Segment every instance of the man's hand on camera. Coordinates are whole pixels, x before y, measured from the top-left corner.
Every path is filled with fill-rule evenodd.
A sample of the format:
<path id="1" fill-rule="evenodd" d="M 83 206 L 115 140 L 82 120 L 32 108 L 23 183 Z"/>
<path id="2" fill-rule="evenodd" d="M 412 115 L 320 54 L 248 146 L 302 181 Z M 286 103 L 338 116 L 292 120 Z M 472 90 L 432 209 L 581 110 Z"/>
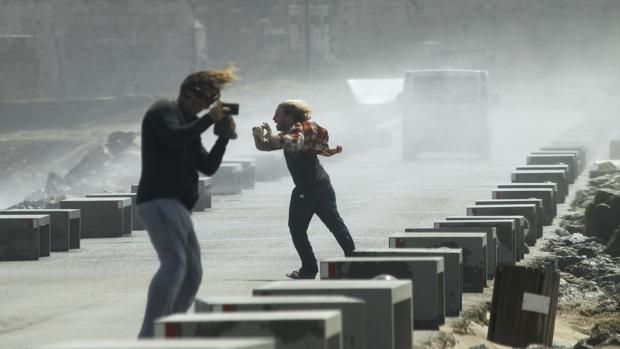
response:
<path id="1" fill-rule="evenodd" d="M 222 121 L 215 124 L 214 129 L 214 134 L 220 137 L 224 138 L 235 139 L 236 137 L 236 125 L 232 117 L 226 115 Z"/>
<path id="2" fill-rule="evenodd" d="M 213 105 L 210 110 L 208 114 L 211 119 L 214 123 L 218 123 L 222 120 L 223 120 L 226 114 L 224 112 L 222 108 L 222 102 L 218 100 Z"/>

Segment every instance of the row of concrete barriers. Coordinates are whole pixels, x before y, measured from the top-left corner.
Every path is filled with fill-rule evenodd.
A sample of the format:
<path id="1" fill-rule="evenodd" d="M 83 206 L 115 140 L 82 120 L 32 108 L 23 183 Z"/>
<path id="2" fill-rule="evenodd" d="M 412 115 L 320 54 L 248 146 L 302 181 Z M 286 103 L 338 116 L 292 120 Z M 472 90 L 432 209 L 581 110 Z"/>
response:
<path id="1" fill-rule="evenodd" d="M 134 231 L 145 230 L 137 216 L 135 210 L 137 185 L 132 185 L 129 192 L 88 194 L 84 197 L 71 198 L 60 201 L 57 208 L 35 209 L 16 209 L 0 211 L 0 261 L 37 260 L 41 257 L 50 256 L 51 252 L 63 252 L 80 248 L 80 239 L 85 238 L 103 238 L 129 236 Z M 193 210 L 199 212 L 211 207 L 212 195 L 222 195 L 239 194 L 244 189 L 253 189 L 257 178 L 275 180 L 281 178 L 283 174 L 281 154 L 255 154 L 241 159 L 237 158 L 223 161 L 219 171 L 212 177 L 200 177 L 198 186 L 199 198 Z"/>
<path id="2" fill-rule="evenodd" d="M 564 202 L 570 182 L 585 168 L 585 146 L 562 145 L 549 149 L 541 149 L 542 154 L 532 153 L 527 159 L 527 165 L 520 166 L 512 174 L 512 183 L 500 185 L 492 193 L 492 200 L 480 200 L 466 210 L 466 216 L 447 217 L 430 228 L 406 228 L 405 232 L 389 235 L 389 248 L 356 250 L 351 257 L 326 259 L 320 262 L 320 280 L 277 281 L 255 288 L 251 297 L 209 297 L 196 300 L 195 313 L 174 315 L 157 319 L 155 336 L 176 342 L 180 338 L 268 336 L 274 339 L 274 348 L 327 348 L 411 349 L 413 341 L 413 329 L 435 329 L 445 322 L 445 316 L 458 316 L 462 307 L 462 292 L 482 292 L 488 280 L 494 279 L 497 266 L 517 264 L 542 235 L 543 225 L 550 225 L 557 212 L 557 202 Z M 369 280 L 380 274 L 392 275 L 400 280 Z M 136 348 L 149 348 L 148 343 L 143 346 L 135 342 Z"/>

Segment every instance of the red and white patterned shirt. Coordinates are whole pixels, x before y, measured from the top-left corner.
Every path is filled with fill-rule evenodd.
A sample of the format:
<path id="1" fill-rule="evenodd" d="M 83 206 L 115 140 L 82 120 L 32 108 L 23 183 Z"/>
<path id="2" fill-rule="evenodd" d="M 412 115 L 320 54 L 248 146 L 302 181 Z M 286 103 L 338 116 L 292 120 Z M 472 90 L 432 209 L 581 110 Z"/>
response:
<path id="1" fill-rule="evenodd" d="M 315 122 L 309 119 L 302 122 L 298 122 L 286 132 L 282 132 L 267 138 L 263 137 L 256 139 L 256 145 L 259 150 L 270 150 L 283 149 L 292 152 L 306 152 L 326 156 L 331 156 L 342 152 L 342 147 L 338 146 L 332 149 L 328 146 L 329 137 L 327 129 L 323 128 Z"/>

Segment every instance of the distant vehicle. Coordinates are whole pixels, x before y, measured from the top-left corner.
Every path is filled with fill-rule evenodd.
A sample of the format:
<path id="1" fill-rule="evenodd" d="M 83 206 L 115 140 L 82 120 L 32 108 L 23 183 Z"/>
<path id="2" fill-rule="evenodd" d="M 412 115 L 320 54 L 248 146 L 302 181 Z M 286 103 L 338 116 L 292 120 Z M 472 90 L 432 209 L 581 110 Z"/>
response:
<path id="1" fill-rule="evenodd" d="M 437 69 L 413 70 L 406 72 L 401 93 L 398 98 L 402 111 L 403 159 L 408 160 L 414 159 L 421 152 L 472 152 L 480 154 L 480 158 L 487 158 L 490 152 L 489 145 L 489 135 L 487 122 L 488 114 L 488 72 L 483 70 Z"/>

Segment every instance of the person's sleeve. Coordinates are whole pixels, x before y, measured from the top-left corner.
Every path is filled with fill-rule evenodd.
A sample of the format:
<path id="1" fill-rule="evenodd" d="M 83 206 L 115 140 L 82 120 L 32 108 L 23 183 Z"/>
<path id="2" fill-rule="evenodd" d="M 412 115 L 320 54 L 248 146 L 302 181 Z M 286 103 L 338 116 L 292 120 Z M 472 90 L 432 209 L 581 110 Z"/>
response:
<path id="1" fill-rule="evenodd" d="M 284 134 L 279 134 L 273 138 L 279 138 L 279 142 L 284 150 L 292 152 L 298 152 L 302 150 L 304 143 L 304 133 L 302 124 L 298 122 L 288 133 Z"/>
<path id="2" fill-rule="evenodd" d="M 281 142 L 282 141 L 278 138 L 274 137 L 268 138 L 258 135 L 253 135 L 254 140 L 256 149 L 262 151 L 271 151 L 275 150 L 282 149 Z"/>
<path id="3" fill-rule="evenodd" d="M 156 134 L 168 145 L 172 147 L 178 147 L 200 138 L 200 135 L 214 123 L 208 115 L 198 118 L 187 124 L 181 125 L 176 114 L 172 109 L 166 107 L 162 107 L 153 112 L 149 116 L 149 120 Z"/>
<path id="4" fill-rule="evenodd" d="M 218 137 L 210 152 L 207 151 L 201 143 L 197 145 L 198 149 L 196 162 L 197 166 L 197 170 L 208 176 L 212 176 L 218 169 L 222 161 L 228 142 L 228 138 L 222 137 Z"/>

